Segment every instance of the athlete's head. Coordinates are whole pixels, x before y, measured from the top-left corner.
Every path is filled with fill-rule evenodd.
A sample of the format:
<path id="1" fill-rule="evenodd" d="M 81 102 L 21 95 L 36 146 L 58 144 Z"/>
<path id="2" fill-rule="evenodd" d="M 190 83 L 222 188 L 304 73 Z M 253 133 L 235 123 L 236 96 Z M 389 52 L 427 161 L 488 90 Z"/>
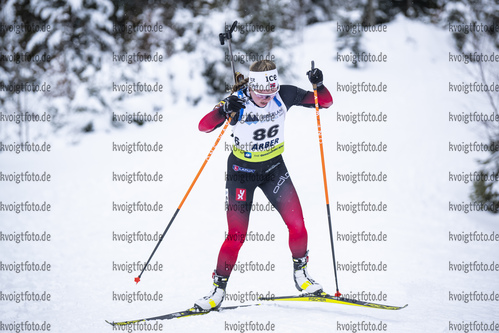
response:
<path id="1" fill-rule="evenodd" d="M 249 91 L 252 98 L 256 105 L 263 107 L 272 99 L 279 90 L 278 74 L 275 63 L 269 60 L 262 60 L 254 62 L 250 67 L 249 78 L 248 84 L 249 86 Z"/>

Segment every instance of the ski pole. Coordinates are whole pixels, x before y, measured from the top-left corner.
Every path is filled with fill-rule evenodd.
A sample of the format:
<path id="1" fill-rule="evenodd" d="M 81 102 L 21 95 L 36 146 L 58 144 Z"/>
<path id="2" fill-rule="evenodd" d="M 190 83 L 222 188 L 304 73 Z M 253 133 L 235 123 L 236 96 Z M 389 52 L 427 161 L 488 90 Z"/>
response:
<path id="1" fill-rule="evenodd" d="M 165 235 L 168 231 L 176 217 L 184 203 L 195 184 L 207 163 L 226 130 L 230 122 L 230 117 L 225 123 L 218 137 L 195 177 L 176 210 L 174 214 L 162 235 L 159 240 L 141 272 L 134 280 L 136 283 L 140 282 L 140 279 L 144 271 L 158 248 L 162 241 Z"/>
<path id="2" fill-rule="evenodd" d="M 160 238 L 138 277 L 133 280 L 138 284 L 142 275 L 155 253 L 161 243 L 176 217 L 199 177 L 207 163 L 221 139 L 231 121 L 232 116 L 233 115 L 229 116 L 222 129 L 218 137 L 198 172 L 195 177 L 176 210 L 174 214 Z M 219 34 L 221 44 L 224 45 L 224 41 L 228 39 L 228 44 L 231 57 L 231 64 L 233 75 L 234 80 L 234 84 L 236 84 L 236 76 L 234 66 L 230 41 L 232 37 L 232 33 L 237 25 L 237 21 L 234 22 L 228 32 Z"/>
<path id="3" fill-rule="evenodd" d="M 319 141 L 321 158 L 323 178 L 325 194 L 327 214 L 328 219 L 329 231 L 334 271 L 336 287 L 336 291 L 335 296 L 340 298 L 341 294 L 339 291 L 336 264 L 334 248 L 333 236 L 332 229 L 331 217 L 328 192 L 326 172 L 324 154 L 321 123 L 320 120 L 319 104 L 318 102 L 317 85 L 313 84 L 314 95 L 314 99 L 316 111 L 317 124 Z M 311 71 L 315 70 L 314 69 L 314 61 L 311 62 Z"/>

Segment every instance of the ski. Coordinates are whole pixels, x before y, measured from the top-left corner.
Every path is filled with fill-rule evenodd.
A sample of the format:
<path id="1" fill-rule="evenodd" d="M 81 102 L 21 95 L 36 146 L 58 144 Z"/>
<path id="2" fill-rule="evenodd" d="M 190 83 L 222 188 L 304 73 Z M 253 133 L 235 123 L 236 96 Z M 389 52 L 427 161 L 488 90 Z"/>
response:
<path id="1" fill-rule="evenodd" d="M 221 312 L 226 310 L 230 310 L 239 308 L 253 306 L 257 306 L 261 304 L 244 304 L 246 305 L 241 305 L 221 307 L 216 310 L 205 311 L 201 311 L 195 308 L 190 308 L 186 310 L 174 312 L 163 315 L 152 317 L 126 321 L 116 322 L 110 322 L 106 320 L 107 323 L 113 326 L 121 326 L 133 324 L 147 321 L 160 320 L 168 320 L 176 318 L 182 318 L 192 316 L 204 315 L 213 312 Z"/>
<path id="2" fill-rule="evenodd" d="M 323 292 L 323 293 L 317 295 L 315 294 L 306 294 L 285 296 L 265 297 L 260 297 L 260 301 L 289 301 L 312 302 L 330 303 L 341 304 L 356 306 L 389 310 L 399 310 L 408 306 L 408 304 L 401 306 L 393 306 L 380 304 L 333 296 Z M 181 311 L 174 312 L 163 315 L 127 321 L 115 322 L 110 322 L 106 320 L 107 323 L 113 326 L 123 326 L 147 321 L 160 320 L 168 320 L 176 318 L 182 318 L 192 316 L 206 315 L 212 312 L 220 312 L 239 308 L 262 305 L 260 304 L 243 304 L 245 305 L 240 305 L 221 307 L 217 310 L 203 311 L 193 308 Z"/>
<path id="3" fill-rule="evenodd" d="M 260 297 L 260 300 L 265 301 L 296 301 L 313 302 L 332 303 L 373 308 L 388 310 L 399 310 L 404 308 L 408 306 L 408 304 L 401 306 L 393 306 L 367 302 L 351 299 L 340 297 L 333 296 L 323 292 L 319 295 L 313 294 L 306 294 L 287 296 L 265 297 Z"/>

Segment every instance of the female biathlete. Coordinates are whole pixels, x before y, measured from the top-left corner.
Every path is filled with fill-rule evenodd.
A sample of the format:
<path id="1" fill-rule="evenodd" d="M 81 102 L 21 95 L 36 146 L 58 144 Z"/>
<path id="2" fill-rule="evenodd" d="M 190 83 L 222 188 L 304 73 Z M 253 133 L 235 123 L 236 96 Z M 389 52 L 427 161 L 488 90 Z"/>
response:
<path id="1" fill-rule="evenodd" d="M 225 296 L 228 280 L 247 232 L 254 191 L 256 187 L 260 188 L 282 217 L 289 231 L 289 243 L 294 265 L 294 279 L 297 290 L 309 293 L 322 293 L 322 286 L 313 280 L 307 272 L 308 251 L 307 246 L 307 234 L 300 202 L 281 154 L 284 149 L 284 131 L 285 119 L 288 109 L 294 105 L 314 107 L 314 93 L 291 85 L 280 85 L 276 66 L 272 61 L 262 60 L 254 63 L 250 66 L 249 77 L 234 87 L 232 95 L 222 101 L 199 122 L 199 131 L 210 132 L 219 127 L 230 117 L 234 140 L 233 150 L 228 158 L 226 188 L 226 204 L 228 227 L 228 234 L 220 249 L 217 265 L 213 275 L 213 289 L 208 295 L 196 301 L 194 307 L 202 311 L 207 311 L 219 308 Z M 312 84 L 317 84 L 319 107 L 328 108 L 333 102 L 330 92 L 323 84 L 323 73 L 316 68 L 307 73 L 309 79 Z"/>

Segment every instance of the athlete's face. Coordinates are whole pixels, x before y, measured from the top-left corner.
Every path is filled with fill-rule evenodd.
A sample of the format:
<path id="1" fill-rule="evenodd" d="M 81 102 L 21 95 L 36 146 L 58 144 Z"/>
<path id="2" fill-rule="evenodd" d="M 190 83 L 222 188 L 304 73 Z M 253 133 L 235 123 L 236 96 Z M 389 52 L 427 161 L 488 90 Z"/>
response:
<path id="1" fill-rule="evenodd" d="M 250 89 L 250 94 L 252 98 L 256 105 L 260 107 L 264 107 L 270 102 L 277 92 L 278 91 L 265 91 L 261 92 L 259 91 L 255 91 L 252 89 Z"/>

